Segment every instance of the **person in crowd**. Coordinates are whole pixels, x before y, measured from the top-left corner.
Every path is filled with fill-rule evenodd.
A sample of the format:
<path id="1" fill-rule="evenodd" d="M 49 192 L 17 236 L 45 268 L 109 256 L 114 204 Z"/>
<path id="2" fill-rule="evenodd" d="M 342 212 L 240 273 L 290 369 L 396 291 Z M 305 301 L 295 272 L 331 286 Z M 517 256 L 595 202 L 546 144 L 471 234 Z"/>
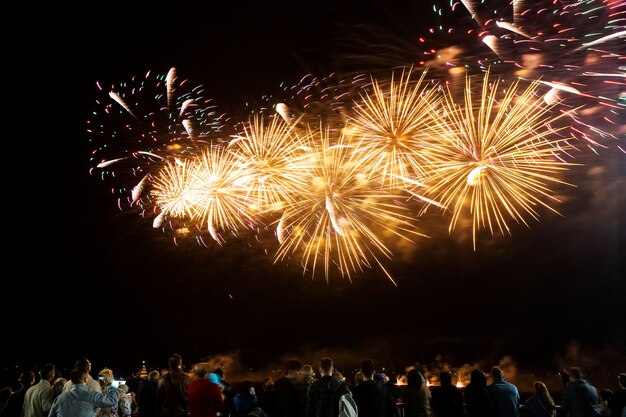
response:
<path id="1" fill-rule="evenodd" d="M 560 372 L 561 378 L 561 380 L 565 389 L 567 386 L 571 381 L 570 380 L 570 375 L 568 371 L 564 369 Z"/>
<path id="2" fill-rule="evenodd" d="M 509 382 L 505 379 L 501 368 L 497 367 L 493 367 L 491 372 L 492 382 L 487 388 L 493 405 L 496 417 L 520 417 L 520 396 L 517 387 Z"/>
<path id="3" fill-rule="evenodd" d="M 268 376 L 264 378 L 261 387 L 261 391 L 259 397 L 259 407 L 270 416 L 278 415 L 277 408 L 277 402 L 274 379 Z"/>
<path id="4" fill-rule="evenodd" d="M 620 389 L 615 391 L 611 397 L 608 402 L 608 406 L 611 411 L 611 417 L 626 417 L 626 373 L 620 373 L 618 377 L 618 381 Z"/>
<path id="5" fill-rule="evenodd" d="M 375 368 L 373 360 L 367 359 L 362 362 L 360 372 L 362 378 L 362 382 L 356 384 L 352 390 L 352 394 L 358 410 L 359 417 L 394 417 L 396 407 L 395 400 L 385 384 L 381 381 L 374 379 L 375 373 Z"/>
<path id="6" fill-rule="evenodd" d="M 110 407 L 106 407 L 102 408 L 97 411 L 97 417 L 120 417 L 119 408 L 119 402 L 124 400 L 121 398 L 121 393 L 119 389 L 119 385 L 114 385 L 118 391 L 118 403 Z M 98 373 L 99 377 L 97 382 L 101 385 L 101 392 L 105 392 L 107 388 L 107 384 L 104 377 L 106 375 L 112 375 L 111 379 L 114 381 L 114 372 L 110 369 L 105 367 Z"/>
<path id="7" fill-rule="evenodd" d="M 157 399 L 157 392 L 160 375 L 158 371 L 154 370 L 148 373 L 146 382 L 142 385 L 138 394 L 138 409 L 139 417 L 159 417 L 159 405 Z"/>
<path id="8" fill-rule="evenodd" d="M 99 379 L 99 380 L 92 378 L 91 373 L 92 368 L 91 361 L 86 358 L 79 358 L 74 364 L 74 369 L 84 369 L 87 373 L 87 383 L 84 385 L 87 387 L 87 391 L 94 392 L 102 392 L 102 387 L 104 383 L 103 379 Z M 72 389 L 72 378 L 63 386 L 63 392 L 67 392 Z M 100 416 L 101 413 L 105 414 L 101 409 L 97 408 L 95 410 L 96 415 Z M 114 377 L 111 373 L 111 380 L 112 382 Z M 99 376 L 102 378 L 102 375 Z"/>
<path id="9" fill-rule="evenodd" d="M 119 398 L 118 405 L 118 417 L 131 417 L 133 410 L 133 404 L 135 403 L 134 394 L 130 391 L 130 387 L 126 384 L 120 384 L 118 387 Z"/>
<path id="10" fill-rule="evenodd" d="M 0 416 L 13 392 L 11 388 L 9 387 L 5 387 L 1 389 L 0 390 Z"/>
<path id="11" fill-rule="evenodd" d="M 432 395 L 432 407 L 435 412 L 437 417 L 464 417 L 463 400 L 463 394 L 461 390 L 452 384 L 452 375 L 448 372 L 443 372 L 439 374 L 440 386 L 431 387 Z"/>
<path id="12" fill-rule="evenodd" d="M 301 378 L 300 378 L 304 384 L 308 386 L 314 382 L 315 382 L 315 373 L 312 366 L 310 364 L 306 364 L 302 366 L 301 374 Z"/>
<path id="13" fill-rule="evenodd" d="M 466 411 L 467 417 L 495 417 L 495 413 L 487 387 L 487 379 L 483 371 L 479 369 L 474 369 L 470 375 L 470 382 L 466 387 L 464 391 L 464 399 L 466 406 Z"/>
<path id="14" fill-rule="evenodd" d="M 249 381 L 244 381 L 242 385 L 242 392 L 236 395 L 234 399 L 235 413 L 237 417 L 246 417 L 254 408 L 258 406 L 258 399 L 254 385 Z"/>
<path id="15" fill-rule="evenodd" d="M 379 372 L 374 375 L 374 379 L 382 382 L 386 384 L 390 379 L 388 375 L 384 372 Z"/>
<path id="16" fill-rule="evenodd" d="M 87 385 L 89 378 L 89 374 L 84 367 L 74 369 L 70 374 L 70 380 L 67 385 L 71 382 L 71 389 L 61 394 L 54 400 L 48 417 L 95 417 L 97 407 L 104 409 L 113 407 L 117 405 L 119 400 L 119 394 L 116 388 L 112 383 L 113 379 L 113 373 L 106 373 L 103 378 L 106 388 L 106 393 L 91 391 L 88 390 Z"/>
<path id="17" fill-rule="evenodd" d="M 75 362 L 74 368 L 79 369 L 85 369 L 88 376 L 86 386 L 89 392 L 103 392 L 100 383 L 90 376 L 92 365 L 88 358 L 81 358 Z M 63 392 L 67 392 L 72 388 L 72 383 L 71 379 L 65 384 L 63 388 Z"/>
<path id="18" fill-rule="evenodd" d="M 298 415 L 303 416 L 305 412 L 306 400 L 309 388 L 311 384 L 315 382 L 315 373 L 311 365 L 305 364 L 298 370 L 296 374 L 297 376 L 294 382 L 299 397 L 298 402 L 300 409 Z"/>
<path id="19" fill-rule="evenodd" d="M 363 374 L 361 370 L 360 370 L 356 372 L 354 376 L 354 381 L 353 386 L 355 387 L 364 382 L 364 378 Z"/>
<path id="20" fill-rule="evenodd" d="M 233 386 L 230 382 L 225 379 L 225 372 L 223 368 L 218 367 L 214 369 L 209 379 L 213 380 L 212 378 L 217 377 L 218 384 L 221 388 L 224 399 L 224 408 L 217 414 L 221 417 L 226 417 L 234 415 L 234 401 L 235 391 Z"/>
<path id="21" fill-rule="evenodd" d="M 191 380 L 190 376 L 183 371 L 183 363 L 181 355 L 177 354 L 173 354 L 169 359 L 169 369 L 166 375 L 159 379 L 157 390 L 157 400 L 159 404 L 161 416 L 166 417 L 187 417 L 188 411 L 187 386 Z"/>
<path id="22" fill-rule="evenodd" d="M 534 394 L 527 400 L 525 404 L 531 411 L 532 417 L 556 417 L 556 405 L 549 392 L 547 387 L 543 381 L 535 381 L 533 385 L 534 387 Z"/>
<path id="23" fill-rule="evenodd" d="M 304 406 L 302 403 L 301 392 L 298 388 L 302 366 L 301 362 L 295 359 L 287 360 L 285 375 L 275 381 L 275 385 L 277 404 L 277 417 L 301 417 Z"/>
<path id="24" fill-rule="evenodd" d="M 32 386 L 26 391 L 23 404 L 22 413 L 22 417 L 47 417 L 52 405 L 52 382 L 54 378 L 56 370 L 54 364 L 49 363 L 42 366 L 40 370 L 40 380 L 37 384 Z"/>
<path id="25" fill-rule="evenodd" d="M 62 377 L 57 377 L 52 384 L 51 389 L 51 404 L 63 391 L 63 389 L 68 380 Z"/>
<path id="26" fill-rule="evenodd" d="M 346 379 L 342 372 L 338 370 L 335 370 L 333 375 L 337 378 L 343 382 L 345 382 Z"/>
<path id="27" fill-rule="evenodd" d="M 597 417 L 599 413 L 599 398 L 596 388 L 589 383 L 584 377 L 582 369 L 578 367 L 574 367 L 569 370 L 570 382 L 567 384 L 565 392 L 561 400 L 561 405 L 568 417 Z"/>
<path id="28" fill-rule="evenodd" d="M 333 375 L 334 371 L 334 365 L 332 359 L 328 357 L 323 357 L 319 363 L 319 370 L 321 378 L 312 384 L 310 386 L 307 397 L 305 412 L 305 417 L 338 417 L 340 400 L 341 396 L 346 396 L 352 402 L 352 394 L 347 384 L 337 377 Z"/>
<path id="29" fill-rule="evenodd" d="M 20 386 L 9 398 L 1 414 L 2 417 L 21 417 L 24 402 L 26 393 L 33 385 L 35 381 L 35 374 L 31 371 L 25 371 L 20 374 L 18 381 Z"/>
<path id="30" fill-rule="evenodd" d="M 602 389 L 599 393 L 599 417 L 611 417 L 611 411 L 608 406 L 608 402 L 613 395 L 613 391 L 609 389 Z"/>
<path id="31" fill-rule="evenodd" d="M 208 379 L 209 369 L 208 364 L 204 363 L 199 363 L 194 366 L 193 372 L 194 374 L 194 379 L 190 381 L 187 387 L 187 393 L 190 417 L 217 417 L 218 413 L 224 409 L 224 401 L 221 387 Z"/>
<path id="32" fill-rule="evenodd" d="M 375 379 L 383 382 L 390 393 L 395 402 L 396 406 L 394 414 L 396 417 L 400 415 L 400 411 L 398 405 L 402 400 L 402 387 L 398 385 L 398 379 L 399 375 L 392 371 L 389 375 L 382 373 L 378 373 L 375 375 Z"/>
<path id="33" fill-rule="evenodd" d="M 402 394 L 402 401 L 404 405 L 404 417 L 429 417 L 431 414 L 431 393 L 426 385 L 424 376 L 416 369 L 411 369 L 407 374 L 407 384 L 404 388 Z"/>

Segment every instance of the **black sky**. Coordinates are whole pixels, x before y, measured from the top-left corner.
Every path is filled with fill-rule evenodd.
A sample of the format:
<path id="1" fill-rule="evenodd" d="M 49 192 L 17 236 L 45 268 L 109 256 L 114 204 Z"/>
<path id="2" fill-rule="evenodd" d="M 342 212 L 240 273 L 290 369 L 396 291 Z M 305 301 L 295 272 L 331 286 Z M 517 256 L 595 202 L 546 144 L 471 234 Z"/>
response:
<path id="1" fill-rule="evenodd" d="M 206 87 L 209 96 L 224 110 L 238 109 L 284 81 L 296 82 L 303 73 L 333 71 L 333 57 L 349 26 L 361 22 L 385 23 L 390 31 L 421 33 L 418 23 L 415 28 L 391 26 L 409 16 L 427 20 L 429 7 L 398 5 L 405 15 L 394 18 L 391 6 L 375 2 L 349 2 L 338 6 L 330 2 L 233 2 L 216 7 L 180 1 L 118 4 L 109 1 L 86 9 L 55 9 L 26 25 L 41 35 L 29 46 L 22 73 L 33 92 L 24 97 L 19 138 L 25 137 L 39 164 L 21 161 L 20 182 L 35 174 L 40 191 L 16 199 L 17 212 L 6 219 L 20 224 L 8 261 L 18 269 L 6 275 L 3 306 L 5 363 L 68 362 L 85 355 L 97 363 L 127 368 L 143 360 L 163 367 L 170 354 L 177 351 L 193 362 L 204 356 L 238 350 L 248 366 L 258 366 L 289 353 L 326 348 L 370 352 L 398 363 L 429 360 L 439 353 L 455 355 L 460 362 L 513 355 L 520 363 L 552 365 L 575 339 L 589 350 L 607 347 L 624 352 L 626 345 L 625 319 L 626 161 L 623 154 L 611 151 L 579 157 L 587 165 L 570 174 L 579 187 L 560 190 L 565 202 L 558 207 L 563 216 L 546 213 L 529 228 L 515 224 L 511 236 L 497 237 L 474 253 L 470 240 L 454 239 L 441 232 L 388 266 L 398 285 L 394 286 L 377 270 L 356 276 L 352 282 L 302 276 L 300 267 L 275 265 L 260 249 L 244 242 L 207 251 L 184 243 L 177 247 L 152 229 L 150 220 L 119 211 L 107 184 L 88 174 L 90 145 L 86 141 L 84 122 L 92 113 L 97 81 L 117 82 L 151 69 L 164 74 L 173 65 L 180 75 Z M 19 213 L 20 206 L 29 213 L 25 220 Z M 39 318 L 29 319 L 26 310 Z"/>

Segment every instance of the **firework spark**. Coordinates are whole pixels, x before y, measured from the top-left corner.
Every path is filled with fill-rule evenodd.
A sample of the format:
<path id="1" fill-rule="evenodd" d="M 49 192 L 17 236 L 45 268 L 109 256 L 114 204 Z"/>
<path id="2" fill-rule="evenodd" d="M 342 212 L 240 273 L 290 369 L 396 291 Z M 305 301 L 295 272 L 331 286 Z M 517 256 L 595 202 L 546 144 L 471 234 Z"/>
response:
<path id="1" fill-rule="evenodd" d="M 555 104 L 560 111 L 568 113 L 571 122 L 568 127 L 569 133 L 591 148 L 608 146 L 604 139 L 617 140 L 617 136 L 611 133 L 624 117 L 625 106 L 621 98 L 626 74 L 617 71 L 624 59 L 624 40 L 626 36 L 623 17 L 626 12 L 626 3 L 622 1 L 582 0 L 574 2 L 544 1 L 513 1 L 514 24 L 507 22 L 505 16 L 510 13 L 510 3 L 502 2 L 499 8 L 496 3 L 478 13 L 472 2 L 463 2 L 479 27 L 479 38 L 498 56 L 496 60 L 484 59 L 478 62 L 484 67 L 501 63 L 499 71 L 528 79 L 539 80 L 552 88 L 545 97 L 548 104 Z M 498 14 L 498 18 L 485 18 L 491 14 Z M 622 81 L 609 80 L 614 77 L 621 77 Z M 574 93 L 561 96 L 561 92 Z M 610 69 L 615 71 L 597 71 Z M 501 29 L 508 31 L 503 34 Z"/>
<path id="2" fill-rule="evenodd" d="M 215 108 L 202 94 L 203 90 L 201 86 L 191 87 L 185 80 L 177 78 L 175 68 L 171 68 L 166 75 L 153 75 L 149 72 L 142 77 L 133 77 L 131 81 L 112 86 L 106 98 L 97 100 L 98 110 L 93 121 L 89 121 L 89 132 L 93 142 L 99 145 L 92 152 L 97 168 L 108 168 L 114 164 L 117 171 L 131 167 L 133 175 L 142 177 L 151 169 L 147 166 L 156 164 L 160 167 L 165 160 L 178 157 L 180 153 L 186 157 L 197 154 L 199 148 L 198 143 L 188 140 L 201 138 L 220 139 L 223 124 L 222 115 L 216 115 Z M 106 170 L 103 174 L 115 175 L 115 171 Z"/>
<path id="3" fill-rule="evenodd" d="M 137 120 L 138 118 L 131 109 L 129 105 L 126 102 L 118 93 L 112 91 L 110 92 L 109 93 L 109 97 L 115 101 L 123 108 L 133 117 Z"/>

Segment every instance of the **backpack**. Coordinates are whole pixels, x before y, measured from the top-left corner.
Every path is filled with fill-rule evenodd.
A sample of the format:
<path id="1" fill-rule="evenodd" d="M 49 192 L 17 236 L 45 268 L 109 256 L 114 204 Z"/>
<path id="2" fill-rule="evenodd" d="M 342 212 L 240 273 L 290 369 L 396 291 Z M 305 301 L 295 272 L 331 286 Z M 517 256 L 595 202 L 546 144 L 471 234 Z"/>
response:
<path id="1" fill-rule="evenodd" d="M 339 401 L 339 412 L 338 417 L 358 417 L 358 409 L 356 404 L 351 394 L 347 393 L 340 396 Z"/>

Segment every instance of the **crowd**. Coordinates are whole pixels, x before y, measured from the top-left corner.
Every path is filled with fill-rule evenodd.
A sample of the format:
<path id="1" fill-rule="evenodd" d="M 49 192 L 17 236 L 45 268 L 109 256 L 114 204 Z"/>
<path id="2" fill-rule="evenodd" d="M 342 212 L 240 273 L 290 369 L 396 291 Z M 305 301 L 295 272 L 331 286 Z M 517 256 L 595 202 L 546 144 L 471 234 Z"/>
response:
<path id="1" fill-rule="evenodd" d="M 487 384 L 487 375 L 479 369 L 473 369 L 469 384 L 462 390 L 452 384 L 451 373 L 443 372 L 439 375 L 440 385 L 429 387 L 420 371 L 413 368 L 406 373 L 406 383 L 401 385 L 376 369 L 373 360 L 365 359 L 351 384 L 335 368 L 331 358 L 325 356 L 318 363 L 319 379 L 312 366 L 289 360 L 284 375 L 279 378 L 266 377 L 260 384 L 242 380 L 237 385 L 226 380 L 223 368 L 212 369 L 207 362 L 196 363 L 189 372 L 185 372 L 181 355 L 175 354 L 170 357 L 168 370 L 151 371 L 135 390 L 115 380 L 113 370 L 103 368 L 96 379 L 91 376 L 91 363 L 86 357 L 77 361 L 67 380 L 57 376 L 54 364 L 45 364 L 40 368 L 38 383 L 34 371 L 24 371 L 19 378 L 20 388 L 14 391 L 9 386 L 0 390 L 0 417 L 519 417 L 522 409 L 534 417 L 561 417 L 626 417 L 626 372 L 618 377 L 619 389 L 598 391 L 585 377 L 581 368 L 572 368 L 563 374 L 564 392 L 557 406 L 543 381 L 534 382 L 534 394 L 522 405 L 518 388 L 507 380 L 499 366 L 490 370 L 491 383 Z"/>

